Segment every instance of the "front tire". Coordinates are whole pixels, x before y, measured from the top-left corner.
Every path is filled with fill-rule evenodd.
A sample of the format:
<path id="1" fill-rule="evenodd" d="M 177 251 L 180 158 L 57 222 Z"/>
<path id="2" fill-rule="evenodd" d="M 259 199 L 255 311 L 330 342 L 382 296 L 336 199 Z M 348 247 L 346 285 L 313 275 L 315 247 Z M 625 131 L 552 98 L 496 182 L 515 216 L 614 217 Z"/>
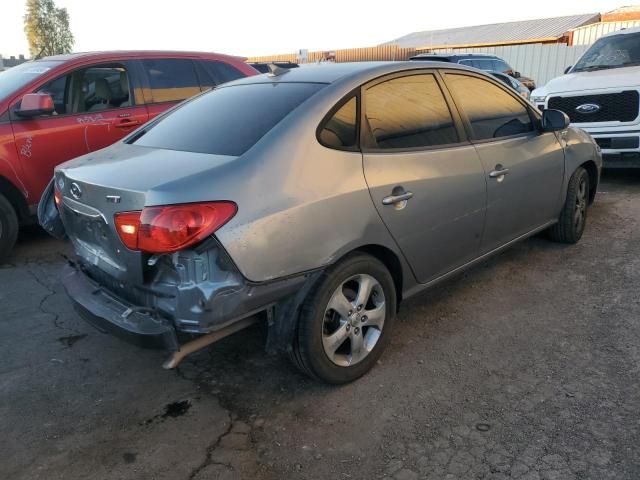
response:
<path id="1" fill-rule="evenodd" d="M 549 233 L 551 240 L 558 242 L 565 243 L 574 244 L 578 242 L 582 236 L 586 225 L 587 213 L 589 201 L 589 174 L 584 168 L 579 167 L 573 174 L 569 181 L 565 203 L 557 224 L 550 228 Z"/>
<path id="2" fill-rule="evenodd" d="M 9 201 L 4 196 L 0 194 L 0 264 L 4 262 L 9 255 L 13 248 L 17 239 L 19 227 L 18 217 L 15 210 Z"/>
<path id="3" fill-rule="evenodd" d="M 396 314 L 396 292 L 394 282 L 387 268 L 377 259 L 369 255 L 358 253 L 348 257 L 343 261 L 327 270 L 320 278 L 315 288 L 304 301 L 291 355 L 294 364 L 307 375 L 331 384 L 344 384 L 359 378 L 374 366 L 389 341 Z"/>

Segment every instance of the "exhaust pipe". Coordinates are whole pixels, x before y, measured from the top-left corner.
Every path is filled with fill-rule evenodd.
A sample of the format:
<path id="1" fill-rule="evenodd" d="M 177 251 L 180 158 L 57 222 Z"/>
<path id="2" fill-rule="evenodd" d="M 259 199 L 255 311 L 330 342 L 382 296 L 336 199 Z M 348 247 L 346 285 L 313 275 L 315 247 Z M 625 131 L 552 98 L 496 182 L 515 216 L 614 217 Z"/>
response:
<path id="1" fill-rule="evenodd" d="M 248 327 L 260 320 L 258 316 L 253 316 L 238 321 L 220 330 L 206 334 L 195 339 L 180 346 L 179 350 L 173 353 L 163 364 L 163 369 L 175 369 L 183 359 L 190 354 L 200 350 L 211 344 L 228 336 L 238 331 Z"/>

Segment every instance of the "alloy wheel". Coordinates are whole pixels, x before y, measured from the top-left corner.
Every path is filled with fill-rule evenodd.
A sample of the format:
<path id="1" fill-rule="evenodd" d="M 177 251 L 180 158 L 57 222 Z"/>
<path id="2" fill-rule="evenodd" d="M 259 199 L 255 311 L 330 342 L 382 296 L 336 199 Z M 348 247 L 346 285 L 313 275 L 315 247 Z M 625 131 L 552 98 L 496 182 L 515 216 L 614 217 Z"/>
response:
<path id="1" fill-rule="evenodd" d="M 384 291 L 381 285 L 373 276 L 365 274 L 352 276 L 339 285 L 331 297 L 325 311 L 322 327 L 322 341 L 325 353 L 334 364 L 347 367 L 361 362 L 373 349 L 381 337 L 386 315 L 386 308 Z"/>
<path id="2" fill-rule="evenodd" d="M 576 231 L 579 232 L 582 230 L 585 221 L 587 204 L 587 182 L 585 178 L 582 178 L 579 184 L 576 195 L 576 200 L 574 212 L 574 226 Z"/>

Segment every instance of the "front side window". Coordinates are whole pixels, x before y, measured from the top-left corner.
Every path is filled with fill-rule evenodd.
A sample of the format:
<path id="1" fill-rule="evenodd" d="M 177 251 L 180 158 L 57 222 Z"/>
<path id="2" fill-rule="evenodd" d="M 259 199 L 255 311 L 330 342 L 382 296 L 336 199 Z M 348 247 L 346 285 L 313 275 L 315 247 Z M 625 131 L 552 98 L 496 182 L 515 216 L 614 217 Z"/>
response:
<path id="1" fill-rule="evenodd" d="M 459 139 L 451 113 L 434 75 L 430 74 L 422 74 L 396 78 L 373 86 L 366 91 L 366 126 L 369 132 L 371 147 L 381 149 L 430 147 L 441 145 L 457 143 Z"/>
<path id="2" fill-rule="evenodd" d="M 181 106 L 151 125 L 147 131 L 133 138 L 132 142 L 139 146 L 182 151 L 234 156 L 241 155 L 256 143 L 288 114 L 306 100 L 327 85 L 312 83 L 258 83 L 217 88 Z"/>
<path id="3" fill-rule="evenodd" d="M 355 147 L 357 139 L 357 98 L 354 96 L 335 112 L 335 113 L 324 125 L 320 132 L 320 139 L 321 143 L 328 147 L 342 149 Z"/>
<path id="4" fill-rule="evenodd" d="M 572 70 L 572 72 L 588 71 L 624 67 L 629 66 L 640 65 L 640 33 L 634 33 L 632 34 L 622 34 L 598 39 L 580 59 Z"/>
<path id="5" fill-rule="evenodd" d="M 455 74 L 446 74 L 446 82 L 455 98 L 458 106 L 468 118 L 472 132 L 472 138 L 476 140 L 483 140 L 510 136 L 533 131 L 534 126 L 527 108 L 514 97 L 495 85 L 485 80 L 467 75 Z"/>
<path id="6" fill-rule="evenodd" d="M 71 77 L 69 74 L 58 78 L 46 84 L 37 90 L 37 93 L 44 93 L 50 95 L 54 102 L 54 114 L 62 115 L 67 113 L 67 94 Z"/>
<path id="7" fill-rule="evenodd" d="M 47 93 L 53 98 L 56 114 L 74 114 L 94 112 L 132 106 L 132 98 L 130 90 L 129 74 L 124 67 L 116 65 L 114 66 L 96 66 L 82 69 L 57 78 L 38 89 L 38 93 Z"/>
<path id="8" fill-rule="evenodd" d="M 151 90 L 150 94 L 152 103 L 156 103 L 172 101 L 180 101 L 200 93 L 201 89 L 192 59 L 152 59 L 142 61 L 143 66 L 148 76 Z"/>

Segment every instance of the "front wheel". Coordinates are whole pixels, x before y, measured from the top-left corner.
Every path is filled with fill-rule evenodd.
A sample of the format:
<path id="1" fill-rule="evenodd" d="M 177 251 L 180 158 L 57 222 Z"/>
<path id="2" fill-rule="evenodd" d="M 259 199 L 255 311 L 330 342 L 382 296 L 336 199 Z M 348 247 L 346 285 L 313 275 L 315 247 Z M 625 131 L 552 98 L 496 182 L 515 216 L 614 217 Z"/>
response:
<path id="1" fill-rule="evenodd" d="M 585 229 L 589 199 L 589 174 L 584 168 L 579 167 L 573 174 L 569 181 L 565 203 L 557 224 L 556 224 L 549 229 L 550 238 L 554 241 L 573 244 L 579 241 Z"/>
<path id="2" fill-rule="evenodd" d="M 291 357 L 296 366 L 309 375 L 331 384 L 342 384 L 355 380 L 371 369 L 381 355 L 389 340 L 395 318 L 396 306 L 396 293 L 393 280 L 387 268 L 377 259 L 365 254 L 355 254 L 334 266 L 322 275 L 315 290 L 311 292 L 303 304 Z"/>
<path id="3" fill-rule="evenodd" d="M 8 257 L 17 239 L 19 227 L 18 218 L 16 212 L 10 202 L 0 193 L 0 264 Z"/>

